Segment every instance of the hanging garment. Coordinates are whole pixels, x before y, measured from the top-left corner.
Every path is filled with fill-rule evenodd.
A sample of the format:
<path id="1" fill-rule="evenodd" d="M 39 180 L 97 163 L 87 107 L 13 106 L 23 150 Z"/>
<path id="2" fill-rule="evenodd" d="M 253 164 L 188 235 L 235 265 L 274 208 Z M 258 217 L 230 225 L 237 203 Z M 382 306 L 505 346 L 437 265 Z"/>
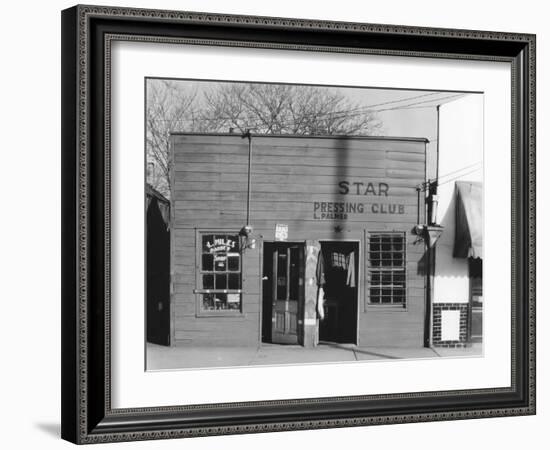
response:
<path id="1" fill-rule="evenodd" d="M 324 286 L 326 283 L 325 272 L 325 268 L 324 257 L 321 250 L 319 250 L 317 261 L 316 273 L 317 283 L 318 286 Z"/>
<path id="2" fill-rule="evenodd" d="M 324 318 L 324 301 L 325 303 L 324 295 L 324 291 L 322 286 L 321 285 L 318 289 L 317 304 L 317 312 L 320 319 L 323 320 Z"/>
<path id="3" fill-rule="evenodd" d="M 355 258 L 353 250 L 348 256 L 347 259 L 347 273 L 346 282 L 347 286 L 352 287 L 352 288 L 356 286 L 355 281 Z"/>

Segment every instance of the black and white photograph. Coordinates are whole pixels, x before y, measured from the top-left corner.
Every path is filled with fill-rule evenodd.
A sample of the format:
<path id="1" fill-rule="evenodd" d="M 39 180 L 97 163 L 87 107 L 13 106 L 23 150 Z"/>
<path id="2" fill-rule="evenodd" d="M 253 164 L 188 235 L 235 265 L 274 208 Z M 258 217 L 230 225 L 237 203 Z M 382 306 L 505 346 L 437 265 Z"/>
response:
<path id="1" fill-rule="evenodd" d="M 2 227 L 2 418 L 1 449 L 62 450 L 93 443 L 91 449 L 172 450 L 336 450 L 344 445 L 377 450 L 514 450 L 543 448 L 550 420 L 550 390 L 543 381 L 550 375 L 549 285 L 545 284 L 550 246 L 550 209 L 543 192 L 550 192 L 550 131 L 550 83 L 550 30 L 545 2 L 442 2 L 434 0 L 376 2 L 292 0 L 100 0 L 80 5 L 70 0 L 38 1 L 5 3 L 2 28 L 2 181 L 7 200 Z"/>
<path id="2" fill-rule="evenodd" d="M 146 162 L 144 188 L 146 234 L 145 283 L 146 371 L 321 363 L 366 363 L 380 360 L 483 358 L 484 92 L 270 83 L 156 77 L 144 79 L 145 111 L 144 157 Z"/>

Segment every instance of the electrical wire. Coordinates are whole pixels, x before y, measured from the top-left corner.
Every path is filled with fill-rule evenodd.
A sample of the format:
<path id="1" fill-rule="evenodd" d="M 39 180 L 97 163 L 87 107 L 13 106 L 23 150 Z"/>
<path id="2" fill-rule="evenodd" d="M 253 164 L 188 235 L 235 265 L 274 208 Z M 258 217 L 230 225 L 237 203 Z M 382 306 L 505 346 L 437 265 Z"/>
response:
<path id="1" fill-rule="evenodd" d="M 388 102 L 364 106 L 359 108 L 356 108 L 334 112 L 322 113 L 308 113 L 302 117 L 310 117 L 314 116 L 318 119 L 328 118 L 335 119 L 347 118 L 359 116 L 368 112 L 382 112 L 412 109 L 418 105 L 422 105 L 436 101 L 446 100 L 463 96 L 463 93 L 446 96 L 397 106 L 390 108 L 376 109 L 376 107 L 391 104 L 409 101 L 416 98 L 421 98 L 426 96 L 440 94 L 439 93 L 431 93 L 413 97 L 409 97 Z M 205 117 L 177 119 L 176 123 L 181 122 L 208 121 L 225 120 L 239 120 L 245 122 L 258 122 L 258 117 L 241 117 L 220 116 L 211 118 Z M 280 127 L 295 125 L 296 121 L 288 121 L 284 122 L 280 122 L 276 125 Z M 170 122 L 170 119 L 157 119 L 150 120 L 162 122 Z M 420 107 L 423 108 L 438 106 L 435 104 Z"/>
<path id="2" fill-rule="evenodd" d="M 462 177 L 478 171 L 482 169 L 481 168 L 480 166 L 479 168 L 477 168 L 468 172 L 461 174 L 455 177 L 445 181 L 441 183 L 438 183 L 438 187 L 449 183 L 457 180 Z"/>
<path id="3" fill-rule="evenodd" d="M 443 175 L 439 176 L 439 180 L 440 180 L 454 174 L 478 165 L 480 165 L 483 163 L 481 162 L 477 162 L 470 165 L 462 167 L 462 168 L 447 173 Z"/>
<path id="4" fill-rule="evenodd" d="M 482 162 L 477 162 L 463 167 L 447 173 L 441 176 L 437 180 L 437 185 L 440 186 L 456 180 L 463 176 L 470 174 L 482 169 Z M 429 180 L 419 185 L 419 189 L 425 191 L 435 180 L 436 179 Z M 446 178 L 452 175 L 456 175 L 448 180 L 441 181 L 442 178 Z M 464 173 L 459 173 L 471 168 L 474 167 L 476 168 Z M 479 165 L 481 167 L 475 167 Z"/>

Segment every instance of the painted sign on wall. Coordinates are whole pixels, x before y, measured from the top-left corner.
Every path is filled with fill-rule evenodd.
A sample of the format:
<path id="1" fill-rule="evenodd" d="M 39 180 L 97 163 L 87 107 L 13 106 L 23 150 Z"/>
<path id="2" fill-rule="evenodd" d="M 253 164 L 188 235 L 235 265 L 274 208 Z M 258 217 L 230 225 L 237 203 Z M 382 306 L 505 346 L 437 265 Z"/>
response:
<path id="1" fill-rule="evenodd" d="M 387 183 L 380 182 L 380 183 L 365 182 L 355 181 L 349 181 L 345 180 L 338 183 L 339 189 L 339 193 L 342 195 L 361 195 L 388 196 L 389 186 Z"/>
<path id="2" fill-rule="evenodd" d="M 387 203 L 371 202 L 373 203 L 359 202 L 318 201 L 313 203 L 313 218 L 316 220 L 345 220 L 349 219 L 351 215 L 372 214 L 405 214 L 405 205 L 397 203 Z M 338 194 L 348 196 L 380 196 L 387 197 L 391 187 L 386 183 L 376 183 L 360 181 L 355 181 L 343 180 L 338 183 Z"/>
<path id="3" fill-rule="evenodd" d="M 228 238 L 214 238 L 210 241 L 207 241 L 205 244 L 210 253 L 230 252 L 232 250 L 236 248 L 237 240 Z"/>

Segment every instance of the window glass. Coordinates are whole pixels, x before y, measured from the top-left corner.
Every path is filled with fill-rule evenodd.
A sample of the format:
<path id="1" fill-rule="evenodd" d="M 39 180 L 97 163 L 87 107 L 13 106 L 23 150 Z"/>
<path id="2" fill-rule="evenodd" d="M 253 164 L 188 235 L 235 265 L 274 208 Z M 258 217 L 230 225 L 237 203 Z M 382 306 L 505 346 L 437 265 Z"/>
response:
<path id="1" fill-rule="evenodd" d="M 227 288 L 227 276 L 224 272 L 224 274 L 216 274 L 215 277 L 215 289 L 220 290 L 226 290 Z"/>
<path id="2" fill-rule="evenodd" d="M 406 302 L 406 270 L 405 237 L 405 233 L 386 233 L 374 234 L 369 235 L 367 252 L 368 262 L 369 303 L 376 305 L 400 305 L 405 306 Z"/>
<path id="3" fill-rule="evenodd" d="M 202 265 L 201 270 L 204 271 L 213 271 L 214 265 L 214 256 L 210 254 L 203 254 L 202 257 Z"/>
<path id="4" fill-rule="evenodd" d="M 211 274 L 205 274 L 202 276 L 203 280 L 203 289 L 214 289 L 214 276 Z"/>
<path id="5" fill-rule="evenodd" d="M 240 254 L 230 253 L 227 258 L 227 266 L 229 271 L 239 271 L 240 269 Z"/>
<path id="6" fill-rule="evenodd" d="M 227 271 L 227 255 L 225 254 L 218 254 L 214 256 L 214 263 L 215 271 L 219 272 L 223 272 Z"/>
<path id="7" fill-rule="evenodd" d="M 219 293 L 214 294 L 201 294 L 202 301 L 201 304 L 201 309 L 204 311 L 221 311 L 228 310 L 239 311 L 241 307 L 241 294 L 231 294 L 229 293 L 225 294 Z"/>
<path id="8" fill-rule="evenodd" d="M 241 263 L 241 255 L 239 247 L 239 239 L 237 234 L 203 233 L 200 238 L 200 271 L 198 291 L 201 311 L 223 311 L 227 310 L 240 311 L 242 302 Z"/>
<path id="9" fill-rule="evenodd" d="M 228 275 L 228 289 L 241 289 L 241 279 L 240 274 L 234 274 L 232 273 Z"/>
<path id="10" fill-rule="evenodd" d="M 279 300 L 287 300 L 287 255 L 285 250 L 280 250 L 277 255 L 277 281 L 276 298 Z"/>

